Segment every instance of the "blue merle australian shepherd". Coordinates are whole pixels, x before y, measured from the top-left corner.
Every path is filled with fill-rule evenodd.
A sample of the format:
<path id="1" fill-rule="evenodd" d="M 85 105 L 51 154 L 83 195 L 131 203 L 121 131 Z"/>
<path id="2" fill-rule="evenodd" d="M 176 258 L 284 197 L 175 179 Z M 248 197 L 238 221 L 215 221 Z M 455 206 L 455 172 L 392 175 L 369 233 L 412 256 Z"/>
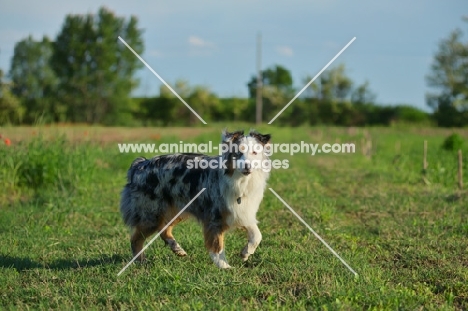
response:
<path id="1" fill-rule="evenodd" d="M 241 257 L 245 261 L 252 255 L 262 239 L 262 235 L 257 226 L 256 215 L 263 196 L 270 170 L 268 166 L 269 160 L 265 146 L 269 147 L 270 135 L 265 135 L 252 131 L 246 136 L 243 131 L 230 132 L 224 131 L 222 135 L 221 156 L 182 153 L 156 156 L 151 159 L 139 158 L 134 160 L 128 172 L 128 182 L 123 189 L 120 208 L 125 224 L 134 229 L 130 241 L 134 257 L 142 250 L 145 239 L 164 228 L 202 188 L 207 188 L 188 208 L 161 233 L 162 238 L 176 255 L 185 256 L 186 252 L 176 241 L 172 232 L 174 225 L 191 216 L 198 220 L 203 227 L 205 245 L 215 265 L 221 268 L 230 268 L 225 256 L 224 233 L 233 228 L 245 228 L 249 240 L 241 252 Z M 198 167 L 194 164 L 203 160 L 216 164 L 204 168 Z M 137 260 L 143 260 L 145 254 L 141 254 Z"/>

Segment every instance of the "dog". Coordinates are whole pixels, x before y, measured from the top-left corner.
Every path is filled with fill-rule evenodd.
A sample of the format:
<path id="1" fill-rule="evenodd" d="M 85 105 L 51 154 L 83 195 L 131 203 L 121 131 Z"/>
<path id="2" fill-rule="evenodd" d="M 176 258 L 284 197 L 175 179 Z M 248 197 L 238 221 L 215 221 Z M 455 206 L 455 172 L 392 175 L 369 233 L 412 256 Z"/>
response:
<path id="1" fill-rule="evenodd" d="M 188 255 L 174 238 L 172 231 L 174 226 L 189 217 L 193 217 L 199 221 L 203 228 L 205 246 L 215 265 L 220 268 L 231 268 L 226 259 L 224 239 L 225 232 L 235 228 L 244 228 L 247 232 L 248 241 L 241 253 L 242 260 L 246 261 L 255 251 L 262 239 L 262 235 L 257 225 L 256 215 L 263 197 L 270 171 L 268 167 L 269 159 L 266 147 L 270 146 L 271 134 L 264 135 L 252 130 L 246 135 L 241 131 L 229 132 L 225 129 L 222 134 L 221 152 L 219 157 L 190 153 L 181 153 L 156 156 L 150 159 L 140 157 L 134 160 L 127 174 L 127 183 L 122 191 L 120 209 L 125 224 L 133 230 L 130 240 L 133 257 L 142 250 L 145 239 L 155 233 L 161 231 L 168 223 L 170 225 L 161 233 L 161 237 L 176 255 L 183 256 Z M 169 223 L 198 192 L 206 188 L 178 218 Z M 141 261 L 145 259 L 143 252 L 136 260 Z M 210 163 L 203 168 L 202 163 Z"/>

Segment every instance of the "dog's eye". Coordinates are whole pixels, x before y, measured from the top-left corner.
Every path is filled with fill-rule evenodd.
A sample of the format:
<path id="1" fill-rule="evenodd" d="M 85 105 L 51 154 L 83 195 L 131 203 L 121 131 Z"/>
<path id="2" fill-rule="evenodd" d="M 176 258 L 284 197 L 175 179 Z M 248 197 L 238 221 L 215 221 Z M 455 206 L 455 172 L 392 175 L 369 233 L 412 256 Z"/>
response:
<path id="1" fill-rule="evenodd" d="M 257 152 L 253 151 L 253 153 L 252 151 L 253 155 L 257 155 Z"/>

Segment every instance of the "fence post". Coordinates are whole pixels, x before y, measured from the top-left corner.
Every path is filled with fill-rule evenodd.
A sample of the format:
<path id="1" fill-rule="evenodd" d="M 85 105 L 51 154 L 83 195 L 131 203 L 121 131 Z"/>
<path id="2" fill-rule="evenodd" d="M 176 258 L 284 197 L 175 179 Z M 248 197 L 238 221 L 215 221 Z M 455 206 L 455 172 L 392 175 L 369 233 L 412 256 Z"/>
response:
<path id="1" fill-rule="evenodd" d="M 462 169 L 463 165 L 462 152 L 461 150 L 458 150 L 458 186 L 461 191 L 463 188 L 463 174 Z"/>
<path id="2" fill-rule="evenodd" d="M 423 163 L 423 171 L 426 172 L 428 166 L 427 159 L 427 140 L 424 141 L 424 146 Z"/>

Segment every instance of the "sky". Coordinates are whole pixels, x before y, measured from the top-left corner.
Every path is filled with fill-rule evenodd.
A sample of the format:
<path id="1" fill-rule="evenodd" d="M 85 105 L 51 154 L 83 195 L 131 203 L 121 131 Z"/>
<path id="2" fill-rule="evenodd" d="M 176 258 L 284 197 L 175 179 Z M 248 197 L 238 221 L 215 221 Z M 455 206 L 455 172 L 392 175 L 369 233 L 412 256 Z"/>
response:
<path id="1" fill-rule="evenodd" d="M 206 0 L 140 1 L 105 1 L 93 0 L 71 1 L 44 0 L 40 1 L 10 0 L 0 0 L 0 68 L 8 73 L 15 43 L 31 34 L 36 40 L 46 35 L 53 39 L 60 30 L 66 14 L 96 13 L 101 6 L 106 6 L 120 16 L 137 15 L 140 28 L 144 29 L 145 52 L 140 56 L 170 85 L 179 79 L 185 79 L 192 85 L 206 85 L 220 97 L 247 96 L 247 83 L 256 70 L 256 46 L 257 34 L 262 33 L 262 69 L 278 64 L 291 70 L 295 87 L 300 89 L 307 83 L 306 76 L 315 76 L 352 38 L 357 38 L 335 61 L 331 67 L 341 64 L 346 66 L 348 74 L 357 85 L 369 80 L 371 90 L 376 94 L 378 103 L 387 105 L 408 104 L 427 110 L 425 95 L 429 90 L 424 77 L 430 73 L 430 67 L 439 42 L 457 28 L 466 30 L 468 24 L 462 21 L 462 16 L 468 16 L 468 7 L 465 0 L 437 1 L 433 0 L 393 1 L 357 0 L 293 0 L 289 1 L 245 0 L 210 1 Z M 161 83 L 146 67 L 138 72 L 141 84 L 134 94 L 140 96 L 153 96 L 158 94 Z"/>

